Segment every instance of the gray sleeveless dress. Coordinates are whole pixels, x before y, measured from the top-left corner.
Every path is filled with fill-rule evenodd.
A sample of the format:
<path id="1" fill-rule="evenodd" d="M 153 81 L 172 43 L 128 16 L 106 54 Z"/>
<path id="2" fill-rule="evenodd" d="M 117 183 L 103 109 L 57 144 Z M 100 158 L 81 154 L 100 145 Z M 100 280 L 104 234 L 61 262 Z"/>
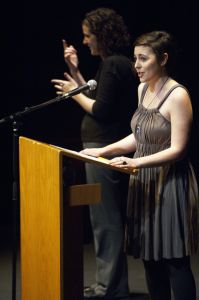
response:
<path id="1" fill-rule="evenodd" d="M 127 212 L 127 223 L 125 233 L 125 248 L 127 253 L 137 258 L 141 258 L 147 260 L 158 260 L 164 258 L 168 259 L 173 258 L 179 258 L 193 253 L 197 250 L 199 243 L 199 198 L 196 178 L 192 167 L 188 159 L 184 158 L 183 160 L 165 165 L 160 167 L 145 168 L 141 168 L 136 176 L 132 175 L 130 179 Z M 137 149 L 133 157 L 146 156 L 160 151 L 170 147 L 171 137 L 171 126 L 169 121 L 164 118 L 159 111 L 161 106 L 173 90 L 180 85 L 179 84 L 172 87 L 156 109 L 146 109 L 142 104 L 147 85 L 144 86 L 140 103 L 131 121 L 131 126 L 137 142 Z"/>

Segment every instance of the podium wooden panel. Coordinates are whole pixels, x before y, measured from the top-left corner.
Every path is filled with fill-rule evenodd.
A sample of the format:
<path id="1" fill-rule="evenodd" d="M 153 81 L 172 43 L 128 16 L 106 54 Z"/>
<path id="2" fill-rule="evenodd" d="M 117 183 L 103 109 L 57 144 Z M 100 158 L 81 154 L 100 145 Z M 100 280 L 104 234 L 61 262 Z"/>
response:
<path id="1" fill-rule="evenodd" d="M 69 187 L 66 194 L 63 191 L 63 157 L 68 156 L 67 152 L 60 148 L 23 137 L 19 137 L 19 159 L 20 181 L 20 224 L 21 246 L 21 300 L 79 300 L 83 298 L 83 235 L 81 215 L 81 205 L 100 202 L 100 185 L 78 185 Z"/>

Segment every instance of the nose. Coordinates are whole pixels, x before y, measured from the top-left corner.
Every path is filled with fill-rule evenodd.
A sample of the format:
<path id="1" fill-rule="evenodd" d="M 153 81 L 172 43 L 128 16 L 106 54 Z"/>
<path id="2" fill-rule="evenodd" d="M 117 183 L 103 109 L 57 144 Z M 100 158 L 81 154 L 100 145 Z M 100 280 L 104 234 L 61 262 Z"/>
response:
<path id="1" fill-rule="evenodd" d="M 84 37 L 83 40 L 83 44 L 86 45 L 88 44 L 88 41 L 86 37 Z"/>
<path id="2" fill-rule="evenodd" d="M 134 66 L 136 69 L 139 68 L 139 63 L 137 59 L 136 59 L 134 63 Z"/>

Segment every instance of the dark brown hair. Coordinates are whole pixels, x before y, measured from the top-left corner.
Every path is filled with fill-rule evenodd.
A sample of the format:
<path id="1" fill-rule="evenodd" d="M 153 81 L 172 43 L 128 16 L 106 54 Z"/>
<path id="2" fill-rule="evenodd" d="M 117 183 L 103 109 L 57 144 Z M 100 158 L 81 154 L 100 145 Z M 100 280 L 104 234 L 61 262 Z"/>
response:
<path id="1" fill-rule="evenodd" d="M 168 54 L 168 60 L 165 66 L 167 72 L 170 76 L 172 74 L 175 68 L 177 55 L 177 46 L 172 35 L 169 33 L 165 31 L 154 31 L 147 33 L 143 34 L 140 36 L 135 40 L 133 45 L 134 47 L 139 46 L 147 46 L 153 49 L 153 50 L 156 55 L 159 62 L 161 62 L 164 56 L 164 52 Z"/>
<path id="2" fill-rule="evenodd" d="M 88 26 L 90 32 L 96 36 L 97 41 L 99 49 L 103 55 L 108 56 L 114 54 L 130 54 L 130 37 L 126 26 L 122 17 L 116 13 L 113 9 L 105 8 L 99 8 L 86 14 L 82 24 Z"/>

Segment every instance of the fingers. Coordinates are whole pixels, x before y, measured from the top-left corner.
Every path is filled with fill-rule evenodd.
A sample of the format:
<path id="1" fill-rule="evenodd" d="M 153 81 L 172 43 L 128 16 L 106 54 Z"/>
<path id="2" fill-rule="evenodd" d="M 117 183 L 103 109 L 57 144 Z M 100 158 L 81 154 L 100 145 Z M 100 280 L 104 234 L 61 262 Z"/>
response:
<path id="1" fill-rule="evenodd" d="M 126 167 L 128 164 L 128 162 L 127 162 L 125 157 L 117 157 L 115 158 L 110 161 L 110 164 L 116 166 L 125 168 L 123 167 Z"/>
<path id="2" fill-rule="evenodd" d="M 63 94 L 68 92 L 77 87 L 78 86 L 74 83 L 76 82 L 70 82 L 70 80 L 66 81 L 67 80 L 53 79 L 51 81 L 54 85 L 54 86 L 57 90 L 57 94 Z"/>
<path id="3" fill-rule="evenodd" d="M 62 39 L 63 47 L 64 51 L 68 46 L 68 45 L 65 39 Z"/>
<path id="4" fill-rule="evenodd" d="M 65 81 L 67 80 L 53 79 L 52 78 L 51 82 L 59 85 L 62 86 L 68 83 L 70 80 Z M 72 77 L 66 72 L 65 71 L 64 75 L 67 79 L 71 79 L 70 78 L 72 79 Z M 65 76 L 65 72 L 67 75 Z"/>
<path id="5" fill-rule="evenodd" d="M 65 84 L 65 81 L 57 79 L 52 79 L 51 82 L 59 85 L 62 86 Z"/>
<path id="6" fill-rule="evenodd" d="M 63 47 L 65 54 L 72 55 L 70 54 L 75 54 L 77 52 L 75 48 L 71 45 L 68 44 L 65 39 L 62 39 L 62 40 Z"/>
<path id="7" fill-rule="evenodd" d="M 56 90 L 56 94 L 60 95 L 63 94 L 63 86 L 61 85 L 55 84 L 54 87 Z"/>
<path id="8" fill-rule="evenodd" d="M 71 75 L 67 72 L 64 72 L 64 77 L 68 80 L 72 81 L 73 80 L 72 76 L 69 76 Z"/>
<path id="9" fill-rule="evenodd" d="M 68 81 L 69 81 L 73 84 L 77 86 L 78 86 L 78 84 L 68 72 L 64 72 L 64 76 L 67 80 Z"/>
<path id="10" fill-rule="evenodd" d="M 81 150 L 81 152 L 79 153 L 83 154 L 95 157 L 98 157 L 99 155 L 99 149 L 97 148 L 88 148 Z"/>
<path id="11" fill-rule="evenodd" d="M 63 94 L 64 90 L 63 88 L 65 83 L 65 81 L 56 79 L 52 79 L 51 81 L 54 85 L 54 88 L 57 89 L 56 94 L 60 95 Z"/>
<path id="12" fill-rule="evenodd" d="M 138 167 L 139 166 L 135 163 L 135 159 L 131 159 L 126 157 L 120 156 L 122 157 L 117 157 L 112 159 L 111 161 L 110 159 L 108 163 L 114 166 L 118 167 L 122 169 L 127 170 L 133 173 L 137 173 Z"/>
<path id="13" fill-rule="evenodd" d="M 96 156 L 94 155 L 93 154 L 93 148 L 87 148 L 80 151 L 81 155 L 82 154 L 93 156 Z"/>

